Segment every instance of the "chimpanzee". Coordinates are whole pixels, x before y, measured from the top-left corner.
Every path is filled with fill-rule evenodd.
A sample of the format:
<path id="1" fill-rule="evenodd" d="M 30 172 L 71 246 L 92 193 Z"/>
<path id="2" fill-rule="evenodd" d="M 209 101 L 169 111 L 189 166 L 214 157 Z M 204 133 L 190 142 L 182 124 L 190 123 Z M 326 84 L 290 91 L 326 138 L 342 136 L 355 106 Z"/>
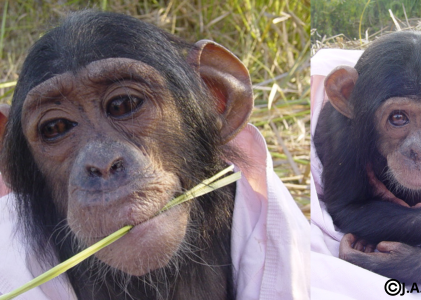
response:
<path id="1" fill-rule="evenodd" d="M 235 299 L 237 292 L 235 285 L 231 246 L 231 232 L 237 186 L 233 184 L 174 208 L 154 217 L 168 201 L 226 167 L 229 161 L 239 166 L 254 167 L 253 159 L 244 159 L 241 148 L 230 142 L 246 125 L 253 106 L 253 98 L 248 71 L 240 61 L 226 49 L 211 41 L 200 41 L 192 45 L 135 18 L 112 13 L 84 11 L 68 15 L 61 25 L 46 33 L 31 49 L 22 68 L 10 109 L 5 106 L 0 106 L 2 131 L 1 170 L 6 182 L 15 194 L 19 219 L 32 251 L 42 263 L 51 264 L 57 256 L 60 262 L 126 225 L 135 226 L 128 234 L 67 273 L 68 279 L 78 299 Z M 298 210 L 294 202 L 294 208 L 285 214 L 289 227 L 285 229 L 298 233 L 308 225 L 302 216 L 295 217 L 292 212 Z M 297 289 L 292 287 L 304 271 L 291 269 L 292 275 L 282 279 L 284 293 Z M 279 286 L 280 261 L 264 268 Z M 267 203 L 260 207 L 250 203 L 246 204 L 253 212 L 244 219 L 267 212 Z M 279 189 L 281 185 L 278 177 L 276 189 L 262 188 L 258 193 L 265 204 L 265 195 Z M 249 276 L 245 282 L 262 278 L 263 267 Z M 275 236 L 264 237 L 279 248 L 275 238 L 282 229 L 277 227 Z M 263 251 L 267 242 L 263 239 L 252 241 Z M 258 231 L 274 224 L 263 223 L 258 227 L 245 229 Z M 282 263 L 283 270 L 289 270 L 289 253 Z M 242 259 L 237 265 L 249 264 Z M 270 248 L 276 259 L 278 252 Z M 293 227 L 301 221 L 300 229 Z M 266 290 L 278 288 L 266 286 Z M 298 246 L 295 242 L 289 248 Z"/>
<path id="2" fill-rule="evenodd" d="M 360 266 L 386 276 L 410 282 L 421 282 L 421 235 L 420 228 L 421 222 L 421 125 L 421 32 L 398 32 L 383 36 L 372 43 L 360 58 L 354 68 L 345 66 L 334 69 L 325 79 L 325 89 L 330 101 L 321 111 L 314 139 L 316 150 L 323 166 L 323 178 L 324 192 L 321 196 L 334 223 L 342 232 L 347 233 L 342 239 L 340 247 L 340 257 Z"/>

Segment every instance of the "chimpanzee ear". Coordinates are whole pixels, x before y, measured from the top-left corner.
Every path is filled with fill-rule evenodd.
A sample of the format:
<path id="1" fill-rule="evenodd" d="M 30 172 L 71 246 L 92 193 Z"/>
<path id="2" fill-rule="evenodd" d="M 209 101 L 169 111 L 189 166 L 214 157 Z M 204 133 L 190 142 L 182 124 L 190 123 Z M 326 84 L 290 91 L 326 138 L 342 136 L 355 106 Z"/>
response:
<path id="1" fill-rule="evenodd" d="M 3 148 L 4 137 L 5 133 L 6 125 L 9 115 L 10 109 L 10 105 L 6 104 L 0 104 L 0 153 Z M 4 165 L 0 165 L 0 172 L 3 173 L 3 179 L 0 174 L 0 196 L 3 195 L 2 193 L 3 187 L 3 182 L 5 182 L 5 180 L 3 170 Z"/>
<path id="2" fill-rule="evenodd" d="M 349 102 L 349 99 L 352 91 L 358 78 L 358 73 L 354 68 L 347 66 L 339 66 L 332 71 L 326 78 L 324 82 L 326 92 L 331 103 L 335 109 L 345 116 L 351 119 L 353 118 L 353 108 Z"/>
<path id="3" fill-rule="evenodd" d="M 6 104 L 0 104 L 0 150 L 1 150 L 3 143 L 6 125 L 9 115 L 10 109 L 10 105 Z"/>
<path id="4" fill-rule="evenodd" d="M 217 104 L 218 111 L 223 120 L 219 125 L 221 129 L 221 134 L 224 144 L 235 137 L 247 123 L 253 108 L 253 98 L 251 82 L 249 72 L 239 59 L 227 49 L 212 41 L 206 40 L 201 40 L 195 44 L 195 50 L 190 53 L 188 58 L 189 62 L 195 67 L 206 84 L 215 97 Z"/>

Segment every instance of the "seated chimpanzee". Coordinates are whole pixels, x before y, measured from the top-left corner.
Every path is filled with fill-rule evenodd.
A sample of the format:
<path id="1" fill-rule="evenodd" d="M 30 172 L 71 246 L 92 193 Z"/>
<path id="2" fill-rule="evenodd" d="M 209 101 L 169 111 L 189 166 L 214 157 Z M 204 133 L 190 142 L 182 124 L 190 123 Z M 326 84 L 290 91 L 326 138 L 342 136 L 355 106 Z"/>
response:
<path id="1" fill-rule="evenodd" d="M 396 280 L 405 283 L 408 291 L 421 283 L 421 237 L 418 224 L 421 212 L 421 122 L 421 72 L 421 33 L 405 31 L 388 34 L 377 39 L 364 51 L 322 50 L 312 58 L 312 132 L 314 145 L 311 156 L 315 190 L 312 194 L 312 298 L 323 299 L 380 299 L 388 297 L 388 293 L 403 295 L 407 298 L 416 297 L 405 290 Z"/>
<path id="2" fill-rule="evenodd" d="M 6 184 L 13 192 L 0 199 L 0 293 L 6 293 L 127 224 L 135 226 L 127 235 L 61 276 L 22 295 L 32 299 L 196 299 L 309 299 L 309 225 L 286 189 L 274 172 L 264 139 L 255 127 L 247 124 L 254 103 L 248 71 L 236 57 L 223 47 L 211 41 L 200 41 L 192 45 L 137 19 L 119 14 L 85 11 L 69 15 L 60 25 L 46 33 L 32 47 L 22 68 L 10 109 L 7 105 L 0 106 L 1 170 Z M 235 183 L 173 208 L 154 217 L 168 201 L 225 168 L 230 163 L 244 175 Z"/>

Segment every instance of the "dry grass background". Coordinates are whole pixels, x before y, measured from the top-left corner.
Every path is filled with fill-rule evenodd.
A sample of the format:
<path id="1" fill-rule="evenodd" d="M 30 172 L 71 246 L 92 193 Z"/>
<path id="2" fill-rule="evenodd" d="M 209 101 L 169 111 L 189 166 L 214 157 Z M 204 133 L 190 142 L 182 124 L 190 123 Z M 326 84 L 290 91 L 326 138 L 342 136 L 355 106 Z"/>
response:
<path id="1" fill-rule="evenodd" d="M 330 37 L 322 36 L 317 32 L 317 28 L 311 28 L 311 35 L 312 43 L 311 48 L 311 56 L 315 55 L 320 49 L 332 48 L 354 50 L 364 50 L 377 38 L 383 35 L 397 31 L 421 31 L 421 19 L 417 18 L 408 18 L 406 14 L 404 19 L 400 19 L 395 16 L 392 11 L 389 11 L 390 15 L 390 22 L 380 30 L 372 34 L 368 34 L 368 30 L 361 32 L 361 39 L 351 39 L 342 34 L 338 34 Z"/>
<path id="2" fill-rule="evenodd" d="M 69 11 L 89 8 L 124 13 L 152 23 L 191 42 L 203 39 L 211 39 L 227 47 L 242 60 L 250 72 L 253 84 L 255 99 L 255 108 L 250 122 L 259 128 L 266 140 L 274 162 L 275 171 L 286 185 L 305 214 L 309 217 L 310 211 L 310 189 L 309 185 L 310 163 L 310 136 L 309 132 L 310 92 L 309 60 L 310 54 L 310 0 L 175 0 L 95 0 L 89 1 L 75 0 L 71 1 L 49 0 L 0 0 L 0 9 L 2 16 L 0 31 L 0 102 L 10 102 L 19 72 L 29 47 L 44 31 L 52 26 Z"/>

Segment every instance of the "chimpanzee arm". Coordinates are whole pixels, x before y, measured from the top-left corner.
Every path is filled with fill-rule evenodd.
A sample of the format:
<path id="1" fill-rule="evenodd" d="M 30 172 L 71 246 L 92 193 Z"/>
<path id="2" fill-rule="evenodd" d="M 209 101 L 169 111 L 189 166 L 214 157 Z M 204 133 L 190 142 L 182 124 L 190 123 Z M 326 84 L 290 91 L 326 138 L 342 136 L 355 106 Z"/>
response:
<path id="1" fill-rule="evenodd" d="M 344 233 L 352 233 L 371 242 L 376 244 L 382 241 L 395 241 L 405 243 L 411 245 L 418 245 L 421 240 L 421 230 L 413 230 L 421 227 L 421 209 L 404 207 L 397 204 L 379 200 L 373 200 L 362 204 L 356 203 L 347 205 L 333 214 L 334 218 L 334 222 Z"/>

